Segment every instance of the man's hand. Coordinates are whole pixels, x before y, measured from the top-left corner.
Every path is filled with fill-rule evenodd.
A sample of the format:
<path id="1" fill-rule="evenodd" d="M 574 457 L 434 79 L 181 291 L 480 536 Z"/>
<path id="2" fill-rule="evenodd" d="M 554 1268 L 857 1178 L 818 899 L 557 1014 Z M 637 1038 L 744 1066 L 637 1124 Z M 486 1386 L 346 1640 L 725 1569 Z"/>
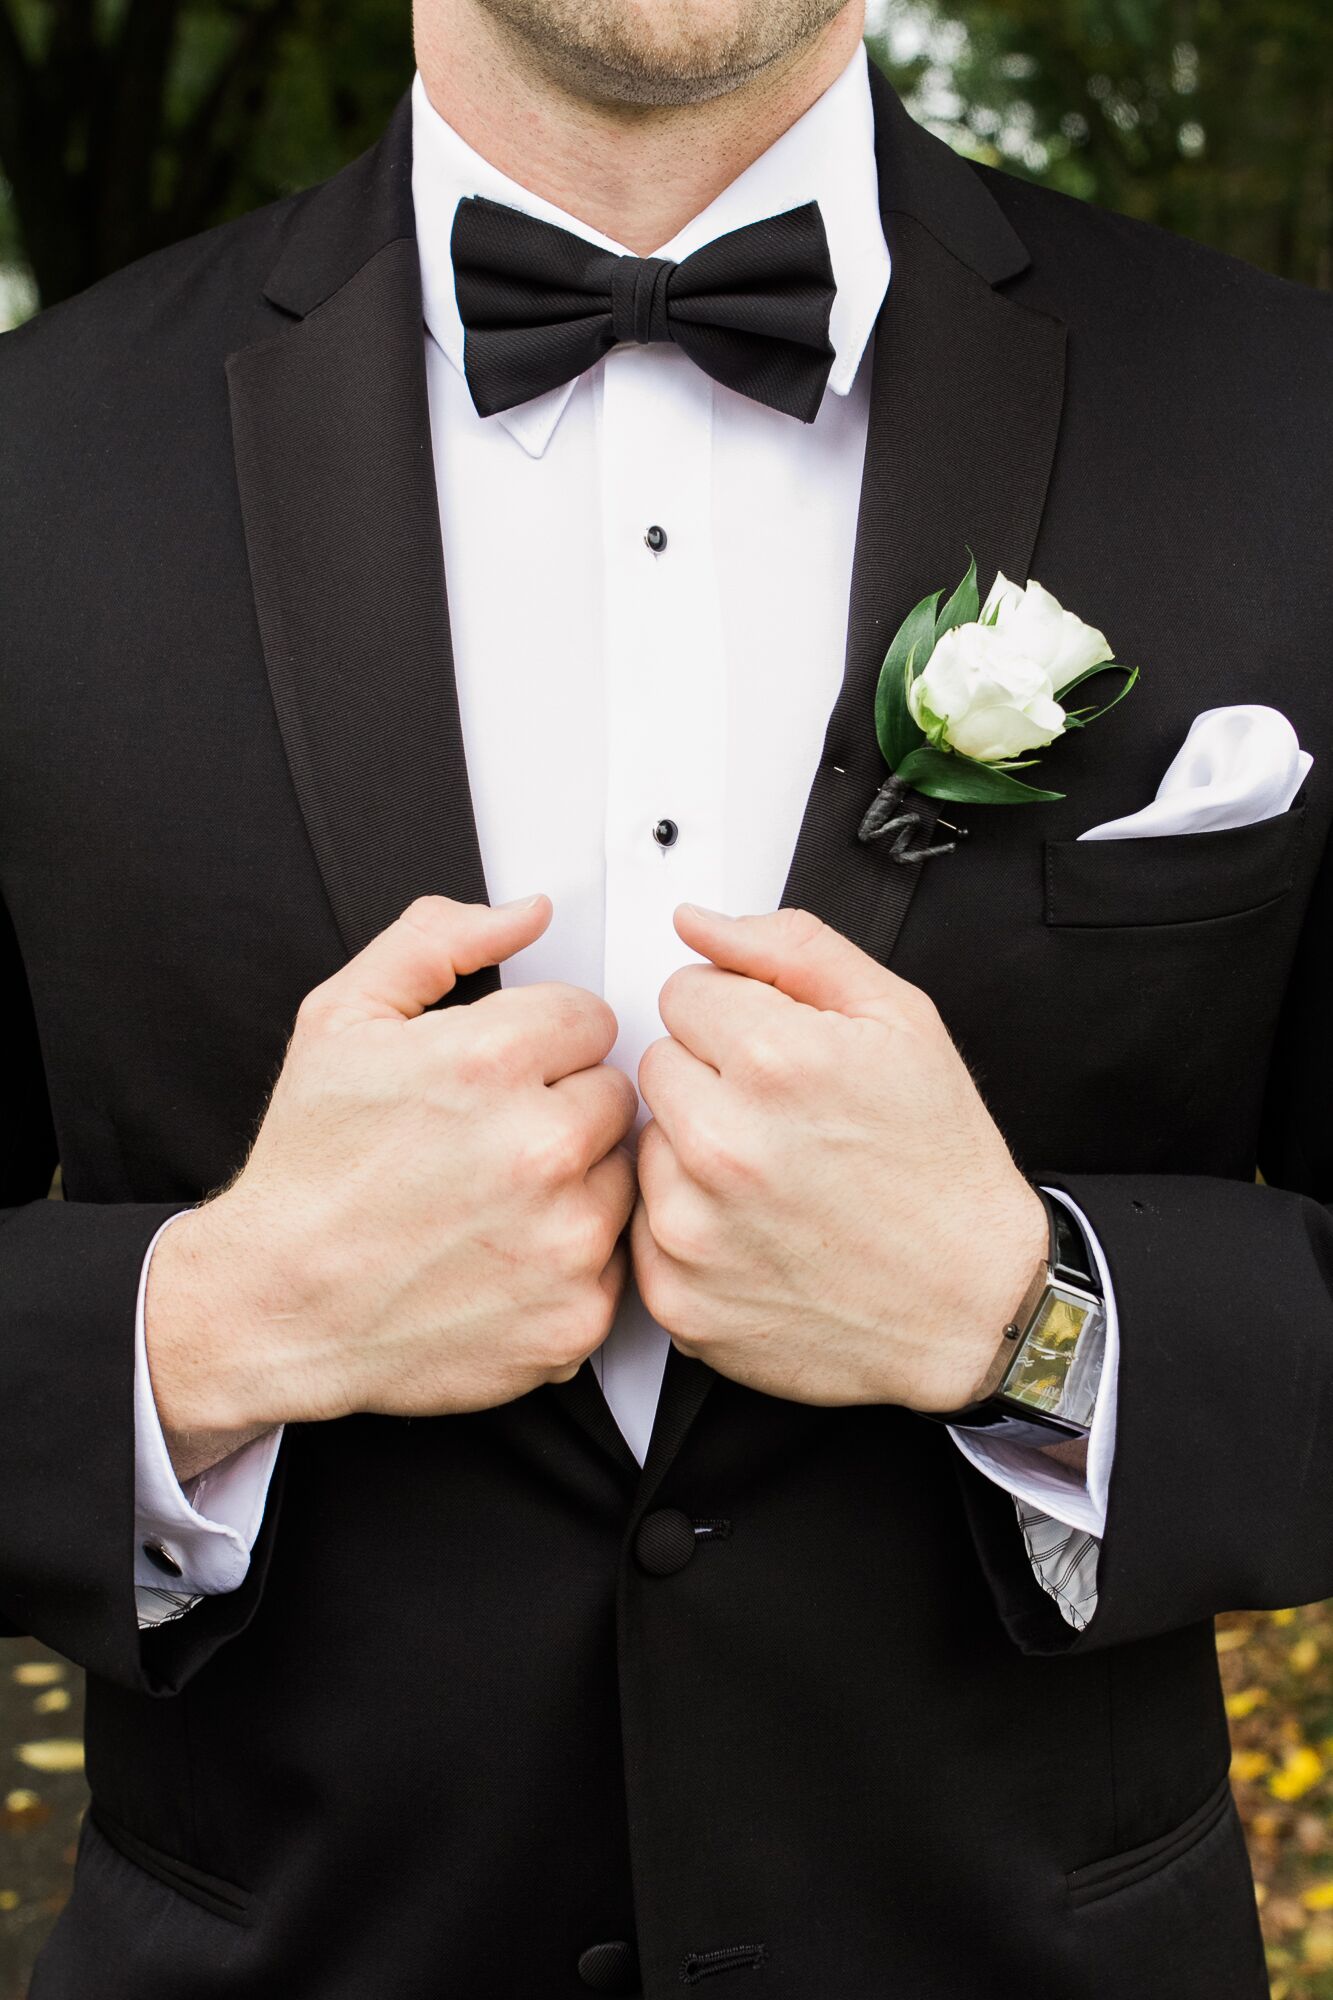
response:
<path id="1" fill-rule="evenodd" d="M 462 974 L 505 959 L 538 937 L 551 916 L 546 897 L 496 909 L 425 897 L 301 1004 L 288 1053 L 248 1160 L 231 1186 L 165 1231 L 150 1266 L 146 1324 L 154 1394 L 182 1478 L 241 1440 L 286 1419 L 324 1419 L 356 1411 L 431 1414 L 489 1408 L 571 1375 L 608 1332 L 628 1270 L 621 1234 L 634 1201 L 633 1165 L 621 1146 L 638 1106 L 632 1082 L 605 1063 L 618 1029 L 611 1008 L 590 992 L 556 983 L 500 990 L 470 1005 L 425 1012 Z"/>
<path id="2" fill-rule="evenodd" d="M 663 985 L 659 1008 L 669 1036 L 650 1045 L 639 1067 L 639 1089 L 653 1116 L 640 1135 L 632 1252 L 641 1295 L 680 1349 L 749 1387 L 810 1404 L 896 1403 L 937 1412 L 964 1405 L 981 1380 L 1047 1246 L 1043 1203 L 1018 1171 L 930 1000 L 803 910 L 732 919 L 684 905 L 675 914 L 680 938 L 712 964 L 682 966 Z"/>

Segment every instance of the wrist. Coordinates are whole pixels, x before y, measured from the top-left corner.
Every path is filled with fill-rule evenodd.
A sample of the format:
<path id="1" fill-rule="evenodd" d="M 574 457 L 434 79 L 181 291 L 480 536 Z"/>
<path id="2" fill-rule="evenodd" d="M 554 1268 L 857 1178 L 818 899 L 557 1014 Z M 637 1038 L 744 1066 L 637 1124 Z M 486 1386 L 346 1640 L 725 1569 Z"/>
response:
<path id="1" fill-rule="evenodd" d="M 230 1193 L 218 1196 L 182 1216 L 161 1236 L 150 1261 L 144 1304 L 144 1334 L 154 1402 L 179 1475 L 182 1457 L 196 1459 L 206 1439 L 210 1464 L 287 1419 L 290 1411 L 280 1368 L 264 1337 L 265 1322 L 291 1308 L 291 1290 L 238 1210 L 240 1205 Z"/>
<path id="2" fill-rule="evenodd" d="M 933 1344 L 928 1365 L 911 1406 L 923 1414 L 934 1415 L 967 1407 L 990 1393 L 1012 1357 L 1013 1344 L 1007 1335 L 1045 1273 L 1049 1234 L 1045 1204 L 1036 1189 L 1021 1179 L 1005 1207 L 1004 1216 L 987 1236 L 988 1254 L 970 1274 L 965 1301 L 956 1312 L 950 1333 Z"/>

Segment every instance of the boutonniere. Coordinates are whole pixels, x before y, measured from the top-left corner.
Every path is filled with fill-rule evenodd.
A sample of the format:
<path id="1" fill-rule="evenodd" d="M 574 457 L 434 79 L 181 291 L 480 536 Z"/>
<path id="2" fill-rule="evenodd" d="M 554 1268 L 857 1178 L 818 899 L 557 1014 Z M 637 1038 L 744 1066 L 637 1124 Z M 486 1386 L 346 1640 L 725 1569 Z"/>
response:
<path id="1" fill-rule="evenodd" d="M 975 561 L 941 611 L 939 591 L 922 601 L 904 621 L 886 653 L 876 690 L 874 727 L 889 773 L 860 825 L 863 842 L 895 834 L 894 859 L 912 862 L 951 849 L 955 843 L 912 849 L 908 841 L 917 817 L 900 809 L 909 791 L 938 800 L 985 804 L 1029 804 L 1059 800 L 1065 794 L 1037 788 L 1014 775 L 1039 761 L 1030 754 L 1099 719 L 1132 689 L 1139 670 L 1118 664 L 1104 635 L 1067 610 L 1035 580 L 1021 588 L 999 574 L 983 606 L 979 602 Z M 1124 674 L 1125 683 L 1111 701 L 1099 708 L 1067 706 L 1069 694 L 1107 670 Z"/>

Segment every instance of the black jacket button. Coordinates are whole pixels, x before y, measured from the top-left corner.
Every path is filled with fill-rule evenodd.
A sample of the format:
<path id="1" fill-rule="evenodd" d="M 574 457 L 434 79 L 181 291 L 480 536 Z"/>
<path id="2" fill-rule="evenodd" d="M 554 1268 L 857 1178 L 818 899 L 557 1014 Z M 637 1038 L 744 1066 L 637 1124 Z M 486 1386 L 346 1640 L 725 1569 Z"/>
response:
<path id="1" fill-rule="evenodd" d="M 695 1555 L 696 1537 L 692 1519 L 679 1509 L 661 1509 L 645 1515 L 636 1533 L 634 1551 L 639 1566 L 649 1574 L 659 1576 L 671 1575 L 684 1568 Z"/>
<path id="2" fill-rule="evenodd" d="M 594 1944 L 583 1952 L 578 1961 L 578 1976 L 585 1986 L 598 1993 L 623 1996 L 638 1995 L 642 1989 L 636 1949 L 632 1943 L 623 1940 Z"/>

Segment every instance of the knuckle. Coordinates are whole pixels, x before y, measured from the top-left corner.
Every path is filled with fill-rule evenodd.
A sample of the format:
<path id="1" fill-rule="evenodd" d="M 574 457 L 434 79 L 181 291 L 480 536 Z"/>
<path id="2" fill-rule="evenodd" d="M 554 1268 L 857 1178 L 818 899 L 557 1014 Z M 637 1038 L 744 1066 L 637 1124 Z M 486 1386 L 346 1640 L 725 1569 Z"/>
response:
<path id="1" fill-rule="evenodd" d="M 825 926 L 821 919 L 803 908 L 785 908 L 775 913 L 774 919 L 780 941 L 785 948 L 795 951 L 804 950 L 818 942 L 824 933 Z"/>
<path id="2" fill-rule="evenodd" d="M 575 1372 L 585 1358 L 597 1347 L 604 1336 L 607 1311 L 601 1300 L 580 1297 L 554 1312 L 547 1322 L 542 1343 L 542 1361 L 549 1369 Z"/>
<path id="3" fill-rule="evenodd" d="M 591 1016 L 609 1050 L 619 1035 L 619 1022 L 613 1009 L 605 999 L 598 995 L 582 994 L 580 1001 L 582 1011 Z"/>
<path id="4" fill-rule="evenodd" d="M 921 988 L 904 982 L 895 995 L 900 1016 L 915 1031 L 923 1034 L 937 1031 L 941 1025 L 938 1009 L 929 995 Z"/>
<path id="5" fill-rule="evenodd" d="M 661 986 L 659 997 L 659 1004 L 667 1008 L 684 997 L 693 981 L 692 976 L 696 968 L 687 965 L 676 968 L 668 975 Z"/>
<path id="6" fill-rule="evenodd" d="M 603 1034 L 614 1038 L 618 1026 L 614 1012 L 605 999 L 589 990 L 571 984 L 556 982 L 551 985 L 549 997 L 556 1026 L 569 1030 L 580 1028 L 589 1023 L 595 1024 Z"/>
<path id="7" fill-rule="evenodd" d="M 688 963 L 674 969 L 663 982 L 659 992 L 659 1011 L 664 1022 L 668 1021 L 673 1014 L 679 1014 L 706 1004 L 721 975 L 716 967 L 709 964 Z"/>
<path id="8" fill-rule="evenodd" d="M 542 1190 L 554 1189 L 575 1176 L 581 1166 L 581 1152 L 574 1127 L 548 1119 L 540 1128 L 528 1133 L 519 1145 L 515 1161 L 516 1171 L 523 1182 Z"/>
<path id="9" fill-rule="evenodd" d="M 320 1037 L 328 1031 L 337 1012 L 337 1002 L 324 986 L 318 986 L 306 994 L 299 1004 L 295 1018 L 295 1033 L 304 1038 Z"/>
<path id="10" fill-rule="evenodd" d="M 752 1037 L 746 1046 L 742 1068 L 745 1075 L 749 1080 L 765 1089 L 779 1088 L 790 1076 L 792 1068 L 792 1053 L 780 1036 L 769 1032 Z"/>
<path id="11" fill-rule="evenodd" d="M 696 1131 L 679 1154 L 687 1172 L 702 1185 L 722 1191 L 747 1185 L 758 1177 L 757 1163 L 738 1132 L 731 1128 L 707 1127 Z"/>
<path id="12" fill-rule="evenodd" d="M 669 1037 L 662 1036 L 647 1045 L 641 1056 L 636 1071 L 639 1091 L 646 1096 L 651 1093 L 654 1077 L 660 1077 L 663 1059 L 662 1052 L 669 1044 Z"/>
<path id="13" fill-rule="evenodd" d="M 560 1233 L 558 1259 L 566 1274 L 573 1279 L 597 1275 L 604 1267 L 609 1257 L 613 1242 L 606 1218 L 591 1206 L 580 1206 L 564 1223 Z"/>
<path id="14" fill-rule="evenodd" d="M 634 1082 L 624 1071 L 609 1069 L 608 1073 L 616 1078 L 615 1088 L 619 1098 L 618 1110 L 622 1128 L 622 1138 L 632 1124 L 639 1108 L 640 1096 Z"/>
<path id="15" fill-rule="evenodd" d="M 401 914 L 400 922 L 412 931 L 432 939 L 437 939 L 457 908 L 455 903 L 442 895 L 426 894 L 414 899 Z"/>
<path id="16" fill-rule="evenodd" d="M 609 1199 L 610 1221 L 607 1228 L 614 1226 L 614 1235 L 617 1237 L 633 1213 L 639 1190 L 633 1164 L 621 1154 L 623 1169 L 611 1189 Z"/>
<path id="17" fill-rule="evenodd" d="M 707 1258 L 709 1232 L 705 1221 L 698 1207 L 670 1199 L 659 1204 L 652 1218 L 652 1233 L 658 1248 L 674 1262 L 682 1264 L 698 1264 Z"/>
<path id="18" fill-rule="evenodd" d="M 654 1259 L 647 1268 L 636 1272 L 636 1281 L 642 1303 L 653 1318 L 664 1327 L 668 1327 L 672 1306 L 672 1282 L 669 1270 L 660 1259 Z"/>
<path id="19" fill-rule="evenodd" d="M 513 1040 L 507 1030 L 493 1019 L 483 1023 L 469 1020 L 452 1053 L 452 1065 L 465 1082 L 484 1085 L 502 1080 L 510 1074 L 513 1063 Z"/>

